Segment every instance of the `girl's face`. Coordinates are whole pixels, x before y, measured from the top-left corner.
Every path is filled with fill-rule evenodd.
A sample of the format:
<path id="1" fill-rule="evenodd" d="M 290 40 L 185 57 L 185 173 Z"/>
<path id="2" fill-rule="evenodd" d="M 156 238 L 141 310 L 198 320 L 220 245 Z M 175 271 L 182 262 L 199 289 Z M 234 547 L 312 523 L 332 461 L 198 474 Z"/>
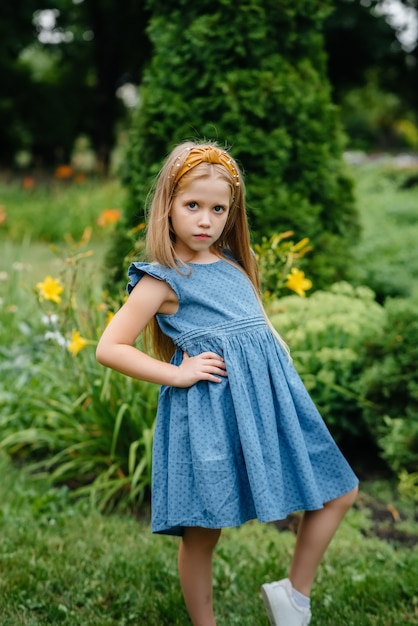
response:
<path id="1" fill-rule="evenodd" d="M 213 175 L 195 179 L 177 192 L 173 200 L 172 207 L 169 214 L 172 228 L 175 234 L 175 243 L 174 247 L 177 258 L 185 262 L 190 261 L 205 263 L 213 260 L 212 247 L 221 236 L 227 222 L 231 198 L 231 190 L 229 185 L 225 180 Z"/>

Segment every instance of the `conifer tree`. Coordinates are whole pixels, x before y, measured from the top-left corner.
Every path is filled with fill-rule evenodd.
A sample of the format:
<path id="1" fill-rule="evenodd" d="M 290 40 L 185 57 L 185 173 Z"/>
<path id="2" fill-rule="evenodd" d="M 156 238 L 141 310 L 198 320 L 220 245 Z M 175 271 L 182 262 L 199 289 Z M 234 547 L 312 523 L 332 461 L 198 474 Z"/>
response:
<path id="1" fill-rule="evenodd" d="M 294 240 L 309 236 L 314 249 L 307 259 L 309 274 L 318 288 L 346 276 L 350 246 L 358 234 L 358 225 L 351 184 L 342 159 L 342 139 L 336 107 L 332 102 L 327 75 L 322 26 L 333 4 L 330 0 L 203 0 L 195 3 L 183 0 L 147 0 L 151 16 L 147 32 L 154 48 L 140 90 L 140 105 L 133 123 L 126 169 L 129 198 L 126 210 L 127 227 L 143 220 L 147 193 L 167 153 L 178 143 L 186 139 L 215 139 L 229 148 L 246 173 L 249 220 L 254 242 L 264 235 L 294 230 Z"/>

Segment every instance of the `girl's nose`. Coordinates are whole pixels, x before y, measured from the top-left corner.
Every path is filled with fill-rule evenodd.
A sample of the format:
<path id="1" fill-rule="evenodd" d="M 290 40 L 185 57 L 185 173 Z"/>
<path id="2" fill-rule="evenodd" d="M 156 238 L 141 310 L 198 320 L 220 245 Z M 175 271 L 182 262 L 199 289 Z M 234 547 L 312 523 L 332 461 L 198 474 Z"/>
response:
<path id="1" fill-rule="evenodd" d="M 210 216 L 209 212 L 203 211 L 199 213 L 199 225 L 203 227 L 209 227 L 211 223 L 210 220 Z"/>

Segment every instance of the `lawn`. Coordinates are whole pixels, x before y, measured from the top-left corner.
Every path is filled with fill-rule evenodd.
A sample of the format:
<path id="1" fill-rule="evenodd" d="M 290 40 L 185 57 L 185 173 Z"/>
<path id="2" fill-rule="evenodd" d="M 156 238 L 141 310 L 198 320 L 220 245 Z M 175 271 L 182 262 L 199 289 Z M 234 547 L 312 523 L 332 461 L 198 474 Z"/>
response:
<path id="1" fill-rule="evenodd" d="M 86 502 L 73 503 L 65 489 L 52 489 L 47 479 L 35 481 L 22 470 L 13 469 L 6 458 L 0 456 L 1 486 L 0 608 L 2 626 L 34 626 L 62 624 L 86 626 L 119 626 L 131 624 L 149 626 L 183 626 L 189 622 L 183 606 L 176 570 L 177 539 L 151 535 L 145 513 L 143 519 L 118 515 L 103 516 L 88 507 Z M 418 623 L 418 552 L 416 547 L 383 541 L 374 536 L 371 509 L 365 506 L 371 497 L 363 493 L 356 509 L 350 512 L 330 547 L 320 568 L 312 597 L 314 615 L 313 624 L 324 626 L 404 626 Z M 248 523 L 243 528 L 225 530 L 214 560 L 215 600 L 219 626 L 268 626 L 259 593 L 260 583 L 285 575 L 295 538 L 292 530 L 279 530 L 272 524 Z M 390 525 L 391 514 L 387 512 L 385 526 Z"/>

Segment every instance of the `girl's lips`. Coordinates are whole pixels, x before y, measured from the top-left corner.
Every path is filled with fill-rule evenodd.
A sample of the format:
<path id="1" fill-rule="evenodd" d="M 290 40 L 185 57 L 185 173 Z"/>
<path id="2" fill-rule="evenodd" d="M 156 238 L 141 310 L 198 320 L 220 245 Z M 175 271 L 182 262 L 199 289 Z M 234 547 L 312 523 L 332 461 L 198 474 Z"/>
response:
<path id="1" fill-rule="evenodd" d="M 194 236 L 197 238 L 202 239 L 210 239 L 210 236 L 206 234 L 198 234 Z"/>

